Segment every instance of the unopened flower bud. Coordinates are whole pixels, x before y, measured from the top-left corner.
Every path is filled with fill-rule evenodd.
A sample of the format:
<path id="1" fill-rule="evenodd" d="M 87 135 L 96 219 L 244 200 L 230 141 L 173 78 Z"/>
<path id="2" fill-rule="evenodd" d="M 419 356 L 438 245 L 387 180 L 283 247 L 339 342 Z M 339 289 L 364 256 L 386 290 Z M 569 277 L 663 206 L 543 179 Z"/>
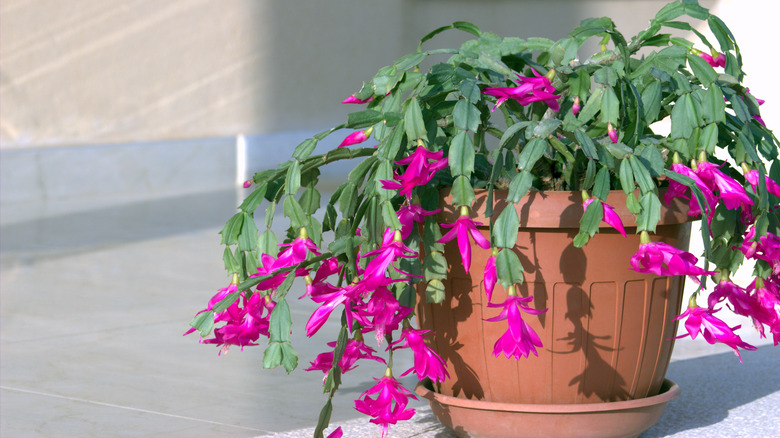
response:
<path id="1" fill-rule="evenodd" d="M 368 97 L 370 98 L 364 99 L 360 99 L 356 97 L 352 95 L 347 98 L 340 103 L 347 104 L 363 104 L 369 102 L 373 100 L 373 96 Z"/>
<path id="2" fill-rule="evenodd" d="M 608 131 L 608 135 L 610 139 L 613 143 L 617 143 L 618 141 L 618 136 L 617 132 L 612 125 L 608 121 L 608 125 L 607 127 Z"/>
<path id="3" fill-rule="evenodd" d="M 248 188 L 254 183 L 253 179 L 247 179 L 243 184 L 243 188 Z"/>
<path id="4" fill-rule="evenodd" d="M 575 115 L 577 115 L 581 108 L 581 105 L 579 96 L 575 96 L 573 105 L 572 106 L 572 113 Z"/>
<path id="5" fill-rule="evenodd" d="M 347 136 L 338 147 L 342 147 L 357 144 L 364 142 L 368 140 L 373 130 L 373 126 L 363 131 L 357 131 Z"/>

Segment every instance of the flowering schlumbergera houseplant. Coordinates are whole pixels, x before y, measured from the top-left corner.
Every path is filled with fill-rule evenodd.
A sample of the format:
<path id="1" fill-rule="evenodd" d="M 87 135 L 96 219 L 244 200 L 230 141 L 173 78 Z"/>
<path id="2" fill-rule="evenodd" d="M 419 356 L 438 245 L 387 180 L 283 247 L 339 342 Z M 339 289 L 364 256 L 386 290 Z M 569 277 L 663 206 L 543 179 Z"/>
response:
<path id="1" fill-rule="evenodd" d="M 744 84 L 740 49 L 725 24 L 694 1 L 679 1 L 665 6 L 642 32 L 627 41 L 609 18 L 588 19 L 562 40 L 502 38 L 460 21 L 424 36 L 417 51 L 384 68 L 344 103 L 366 106 L 348 114 L 345 123 L 302 142 L 279 168 L 256 173 L 244 186 L 253 189 L 221 231 L 225 264 L 233 279 L 196 316 L 188 333 L 200 331 L 201 341 L 221 348 L 265 345 L 263 367 L 295 369 L 299 358 L 290 342 L 291 322 L 287 294 L 296 279 L 305 284 L 305 297 L 319 304 L 304 327 L 310 338 L 330 319 L 341 320 L 341 331 L 306 370 L 324 372 L 324 392 L 330 394 L 314 436 L 321 436 L 327 426 L 332 399 L 344 375 L 365 359 L 386 364 L 386 371 L 354 403 L 386 432 L 389 425 L 414 415 L 407 403 L 412 394 L 394 376 L 411 373 L 437 381 L 449 378 L 441 358 L 426 342 L 427 331 L 415 329 L 412 321 L 417 289 L 432 303 L 444 300 L 447 271 L 443 243 L 456 239 L 465 272 L 471 268 L 471 244 L 492 250 L 482 279 L 489 299 L 496 283 L 508 290 L 506 301 L 491 303 L 501 312 L 489 321 L 507 326 L 506 334 L 495 340 L 494 355 L 521 360 L 543 345 L 523 316 L 546 312 L 532 307 L 531 296 L 519 296 L 514 286 L 523 281 L 523 266 L 513 249 L 519 218 L 513 207 L 493 216 L 488 200 L 485 225 L 470 218 L 476 191 L 505 191 L 508 203 L 517 203 L 531 191 L 569 190 L 582 192 L 582 219 L 573 246 L 585 246 L 604 221 L 626 236 L 620 218 L 605 201 L 609 190 L 623 190 L 642 243 L 625 267 L 662 276 L 691 276 L 700 286 L 680 316 L 690 337 L 726 344 L 735 350 L 752 349 L 717 314 L 725 307 L 742 316 L 762 334 L 780 344 L 780 242 L 778 141 L 759 116 L 762 102 Z M 702 218 L 703 258 L 649 238 L 660 219 L 661 206 L 675 198 L 686 199 L 689 217 Z M 341 160 L 354 160 L 355 166 L 323 207 L 318 189 L 319 167 Z M 449 28 L 475 35 L 458 49 L 423 49 L 423 43 Z M 340 146 L 322 155 L 311 155 L 320 140 L 343 129 L 349 131 Z M 443 189 L 461 216 L 451 224 L 437 221 Z M 752 283 L 737 285 L 729 276 L 747 259 L 754 262 Z M 577 57 L 581 44 L 594 37 L 600 40 L 601 51 L 581 62 Z M 271 231 L 275 210 L 281 207 L 290 226 L 281 239 Z M 393 355 L 404 350 L 414 355 L 414 366 L 408 370 L 393 369 Z M 664 33 L 670 29 L 688 30 L 698 37 L 694 43 Z M 715 39 L 710 41 L 689 22 L 690 18 L 706 23 Z M 259 232 L 253 214 L 265 205 L 265 230 Z M 658 134 L 658 120 L 671 123 L 670 133 Z M 489 235 L 477 229 L 478 225 L 489 227 Z M 433 65 L 421 72 L 420 63 Z"/>

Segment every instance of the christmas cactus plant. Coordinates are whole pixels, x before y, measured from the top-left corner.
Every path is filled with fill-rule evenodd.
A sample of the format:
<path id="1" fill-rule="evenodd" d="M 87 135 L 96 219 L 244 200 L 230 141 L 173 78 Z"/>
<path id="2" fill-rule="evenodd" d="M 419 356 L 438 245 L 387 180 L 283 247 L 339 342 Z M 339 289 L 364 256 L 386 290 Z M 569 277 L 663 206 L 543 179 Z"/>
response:
<path id="1" fill-rule="evenodd" d="M 291 323 L 288 293 L 296 280 L 305 285 L 305 296 L 319 305 L 304 327 L 311 338 L 328 320 L 341 321 L 339 337 L 330 340 L 306 370 L 325 373 L 322 390 L 329 395 L 314 435 L 320 438 L 327 428 L 331 402 L 345 374 L 368 359 L 386 365 L 386 372 L 355 401 L 355 407 L 387 432 L 388 426 L 413 415 L 407 399 L 414 396 L 394 376 L 411 373 L 437 381 L 449 378 L 442 361 L 412 322 L 417 291 L 428 301 L 439 302 L 448 294 L 443 282 L 447 275 L 443 243 L 456 239 L 465 272 L 471 267 L 471 244 L 492 250 L 483 278 L 488 299 L 498 283 L 508 291 L 493 324 L 506 324 L 506 334 L 495 341 L 494 355 L 516 360 L 536 353 L 543 343 L 523 318 L 546 310 L 533 308 L 530 296 L 519 296 L 514 286 L 523 281 L 523 266 L 513 249 L 519 220 L 514 207 L 493 216 L 491 199 L 501 190 L 509 203 L 517 203 L 531 191 L 581 191 L 583 216 L 573 246 L 585 246 L 604 221 L 625 236 L 625 227 L 606 199 L 610 190 L 623 190 L 642 241 L 625 268 L 665 276 L 692 276 L 699 286 L 681 316 L 689 336 L 739 349 L 754 349 L 716 314 L 725 307 L 744 317 L 762 334 L 780 344 L 780 236 L 778 141 L 759 116 L 762 102 L 745 85 L 739 46 L 723 21 L 693 1 L 676 1 L 661 9 L 644 31 L 627 40 L 609 18 L 586 19 L 563 40 L 502 38 L 463 21 L 427 33 L 416 50 L 382 69 L 343 103 L 358 105 L 344 123 L 298 144 L 290 159 L 274 169 L 257 172 L 244 186 L 252 190 L 221 231 L 225 265 L 232 278 L 193 319 L 189 333 L 199 332 L 202 343 L 216 344 L 222 353 L 232 346 L 264 346 L 263 368 L 283 367 L 290 373 L 299 363 L 290 339 Z M 660 219 L 661 206 L 675 198 L 685 199 L 690 217 L 700 218 L 704 252 L 698 256 L 650 239 Z M 321 167 L 340 160 L 352 160 L 354 167 L 324 205 L 318 183 Z M 426 42 L 449 28 L 475 36 L 457 49 L 428 49 Z M 486 191 L 488 224 L 470 218 L 476 191 Z M 444 190 L 460 215 L 453 223 L 439 223 L 438 216 Z M 751 284 L 736 284 L 730 275 L 747 259 L 754 262 Z M 343 143 L 323 155 L 312 155 L 318 142 L 330 135 L 343 135 Z M 278 237 L 270 230 L 278 207 L 290 223 L 286 235 Z M 393 369 L 393 354 L 411 352 L 415 365 L 409 370 Z M 584 41 L 598 38 L 601 50 L 584 60 L 577 58 Z M 671 36 L 667 31 L 680 29 L 696 34 L 695 42 Z M 264 218 L 262 232 L 255 222 L 258 210 Z M 709 27 L 710 39 L 696 29 Z"/>

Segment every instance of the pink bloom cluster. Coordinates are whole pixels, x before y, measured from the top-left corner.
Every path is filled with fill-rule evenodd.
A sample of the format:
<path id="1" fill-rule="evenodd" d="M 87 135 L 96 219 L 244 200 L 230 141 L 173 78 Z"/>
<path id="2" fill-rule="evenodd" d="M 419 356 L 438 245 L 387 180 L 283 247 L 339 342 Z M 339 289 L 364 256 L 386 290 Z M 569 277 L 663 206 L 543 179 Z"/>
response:
<path id="1" fill-rule="evenodd" d="M 756 347 L 746 343 L 737 335 L 733 332 L 741 326 L 730 327 L 723 321 L 713 315 L 721 309 L 702 308 L 694 305 L 694 307 L 688 307 L 685 312 L 677 317 L 678 320 L 685 319 L 685 327 L 688 333 L 687 335 L 682 335 L 676 338 L 689 336 L 694 340 L 700 333 L 708 343 L 713 344 L 717 342 L 725 344 L 734 349 L 736 355 L 742 360 L 738 348 L 755 351 Z"/>
<path id="2" fill-rule="evenodd" d="M 415 409 L 407 409 L 408 401 L 409 397 L 417 399 L 412 393 L 401 385 L 397 380 L 390 376 L 385 376 L 380 379 L 374 379 L 379 382 L 368 390 L 362 393 L 359 399 L 355 401 L 355 406 L 356 410 L 372 417 L 371 422 L 382 426 L 382 438 L 386 436 L 390 424 L 395 424 L 400 420 L 408 420 L 415 414 Z M 375 398 L 368 397 L 373 394 L 377 394 Z"/>
<path id="3" fill-rule="evenodd" d="M 283 272 L 261 282 L 256 286 L 256 292 L 242 291 L 234 302 L 223 311 L 214 313 L 214 324 L 225 322 L 222 326 L 215 328 L 211 338 L 201 339 L 201 343 L 216 344 L 220 347 L 220 354 L 228 351 L 230 345 L 236 345 L 242 347 L 256 345 L 260 335 L 269 337 L 270 315 L 275 305 L 272 297 L 274 292 L 285 280 L 291 272 Z M 278 259 L 266 254 L 261 255 L 261 266 L 257 268 L 257 272 L 249 277 L 267 276 L 279 270 L 296 265 L 306 259 L 309 253 L 319 254 L 318 249 L 312 240 L 302 231 L 301 236 L 287 244 L 279 245 L 284 249 Z M 214 307 L 231 293 L 238 292 L 237 284 L 231 284 L 214 295 L 205 309 L 201 310 L 198 314 L 209 311 L 213 311 Z M 293 274 L 297 276 L 305 276 L 308 272 L 304 269 L 298 269 Z M 193 333 L 195 329 L 191 328 L 184 335 Z"/>
<path id="4" fill-rule="evenodd" d="M 223 311 L 214 313 L 214 323 L 225 322 L 222 326 L 214 329 L 213 337 L 199 341 L 206 344 L 217 344 L 220 348 L 219 354 L 226 353 L 231 345 L 236 345 L 242 348 L 246 346 L 254 346 L 261 335 L 269 337 L 269 318 L 275 304 L 269 297 L 254 292 L 248 299 L 246 292 L 242 291 L 237 300 Z M 209 311 L 213 311 L 214 307 L 231 293 L 237 292 L 237 284 L 232 284 L 226 288 L 221 289 L 209 302 L 207 308 L 197 313 L 199 314 Z M 191 327 L 184 335 L 192 334 L 196 329 Z"/>
<path id="5" fill-rule="evenodd" d="M 768 327 L 773 337 L 774 345 L 780 344 L 780 237 L 768 231 L 763 237 L 755 238 L 755 227 L 750 227 L 745 234 L 742 245 L 735 248 L 742 252 L 748 259 L 765 261 L 771 270 L 767 278 L 756 277 L 745 290 L 729 281 L 721 281 L 709 297 L 710 307 L 723 300 L 728 300 L 730 306 L 735 313 L 751 318 L 756 328 L 762 337 L 766 337 L 764 326 Z"/>
<path id="6" fill-rule="evenodd" d="M 780 237 L 769 232 L 757 239 L 755 236 L 755 227 L 750 227 L 746 233 L 742 244 L 738 249 L 749 259 L 754 259 L 766 261 L 772 269 L 772 275 L 776 276 L 780 275 Z"/>
<path id="7" fill-rule="evenodd" d="M 759 174 L 758 170 L 753 169 L 745 173 L 745 178 L 752 187 L 754 191 L 757 191 L 759 183 Z M 767 191 L 775 196 L 780 197 L 780 186 L 772 179 L 765 175 L 764 179 L 766 186 Z"/>
<path id="8" fill-rule="evenodd" d="M 412 309 L 401 305 L 388 286 L 397 281 L 409 281 L 410 274 L 399 271 L 393 266 L 399 259 L 417 257 L 417 253 L 404 245 L 401 231 L 394 231 L 388 228 L 384 234 L 382 244 L 376 250 L 357 253 L 359 267 L 366 258 L 365 268 L 358 271 L 359 276 L 350 284 L 339 287 L 326 282 L 327 277 L 341 270 L 335 259 L 324 262 L 317 271 L 314 279 L 309 281 L 306 294 L 314 301 L 321 304 L 311 316 L 305 327 L 307 336 L 313 336 L 324 324 L 334 310 L 339 307 L 344 311 L 349 329 L 356 333 L 355 339 L 349 341 L 339 364 L 343 373 L 355 367 L 358 360 L 368 359 L 384 363 L 382 359 L 374 356 L 374 350 L 362 343 L 362 335 L 373 331 L 379 345 L 402 324 L 406 325 L 397 341 L 388 343 L 388 349 L 408 348 L 414 353 L 414 367 L 403 374 L 415 371 L 419 379 L 430 378 L 440 382 L 448 376 L 441 358 L 424 343 L 423 337 L 427 332 L 410 328 L 405 320 L 410 316 Z M 382 426 L 383 434 L 387 432 L 389 425 L 410 418 L 415 410 L 406 408 L 410 394 L 394 378 L 385 376 L 372 388 L 362 394 L 355 404 L 357 410 L 373 417 L 371 421 Z M 319 370 L 327 373 L 333 365 L 333 352 L 321 353 L 307 370 Z M 391 267 L 400 273 L 403 278 L 392 280 L 388 274 Z M 370 398 L 370 394 L 377 394 L 377 398 Z"/>
<path id="9" fill-rule="evenodd" d="M 364 343 L 355 339 L 351 339 L 347 343 L 344 353 L 338 363 L 341 372 L 345 373 L 355 368 L 357 360 L 362 359 L 370 359 L 385 364 L 385 360 L 374 355 L 375 351 Z M 306 368 L 305 371 L 319 370 L 326 374 L 325 378 L 333 365 L 334 354 L 333 350 L 319 354 L 309 368 Z M 338 343 L 334 341 L 326 344 L 334 349 Z"/>
<path id="10" fill-rule="evenodd" d="M 535 77 L 525 77 L 518 74 L 519 85 L 514 87 L 490 87 L 485 89 L 482 93 L 494 96 L 498 98 L 493 111 L 505 101 L 510 98 L 525 106 L 538 101 L 543 101 L 552 110 L 557 111 L 560 109 L 558 99 L 562 96 L 554 94 L 556 90 L 552 85 L 549 79 L 532 70 Z"/>
<path id="11" fill-rule="evenodd" d="M 403 174 L 398 174 L 394 175 L 394 180 L 381 180 L 382 188 L 390 190 L 399 190 L 400 194 L 406 196 L 407 200 L 411 201 L 413 189 L 418 186 L 423 186 L 429 183 L 436 172 L 448 166 L 448 159 L 443 157 L 443 151 L 432 152 L 421 144 L 416 147 L 414 152 L 407 157 L 394 162 L 399 165 L 407 165 L 406 169 Z"/>
<path id="12" fill-rule="evenodd" d="M 707 162 L 700 162 L 692 169 L 680 163 L 672 164 L 671 170 L 677 173 L 691 178 L 703 194 L 707 204 L 706 211 L 708 222 L 712 219 L 717 204 L 722 202 L 728 209 L 741 209 L 745 221 L 752 222 L 751 207 L 754 203 L 741 184 L 720 170 L 722 166 Z M 672 180 L 664 199 L 668 205 L 673 198 L 678 197 L 689 200 L 689 216 L 696 216 L 703 214 L 696 199 L 692 194 L 688 194 L 689 187 Z"/>
<path id="13" fill-rule="evenodd" d="M 650 242 L 640 244 L 639 250 L 631 257 L 630 262 L 632 269 L 638 272 L 647 273 L 652 273 L 661 276 L 675 276 L 684 275 L 693 276 L 714 274 L 716 271 L 707 271 L 696 266 L 698 259 L 693 255 L 663 242 Z"/>
<path id="14" fill-rule="evenodd" d="M 762 337 L 766 337 L 766 327 L 772 335 L 774 344 L 780 344 L 780 238 L 770 232 L 756 240 L 755 230 L 752 226 L 745 235 L 743 243 L 738 249 L 745 254 L 746 258 L 766 261 L 773 270 L 768 278 L 755 278 L 747 288 L 740 287 L 726 276 L 720 279 L 708 297 L 708 308 L 701 308 L 693 304 L 677 319 L 686 319 L 685 325 L 688 335 L 684 335 L 695 339 L 698 334 L 702 334 L 705 340 L 711 344 L 718 342 L 730 346 L 742 360 L 738 349 L 755 350 L 755 346 L 745 343 L 734 331 L 741 326 L 730 327 L 713 314 L 722 309 L 715 307 L 724 301 L 734 313 L 750 318 Z"/>
<path id="15" fill-rule="evenodd" d="M 765 326 L 769 328 L 770 332 L 773 336 L 774 345 L 780 344 L 780 287 L 773 283 L 772 279 L 754 279 L 746 290 L 727 279 L 720 281 L 708 298 L 708 307 L 714 310 L 714 306 L 723 301 L 727 301 L 729 308 L 735 313 L 750 318 L 762 337 L 766 337 Z"/>

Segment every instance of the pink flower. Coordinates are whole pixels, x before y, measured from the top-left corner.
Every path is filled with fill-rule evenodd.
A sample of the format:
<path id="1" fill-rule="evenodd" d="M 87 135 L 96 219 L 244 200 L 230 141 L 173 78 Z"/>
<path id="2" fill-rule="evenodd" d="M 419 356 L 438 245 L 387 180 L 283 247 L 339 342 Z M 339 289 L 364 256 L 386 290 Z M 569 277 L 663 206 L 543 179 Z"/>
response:
<path id="1" fill-rule="evenodd" d="M 314 298 L 316 296 L 321 296 L 338 290 L 339 289 L 324 280 L 339 272 L 342 268 L 335 256 L 322 262 L 317 271 L 313 280 L 307 276 L 306 279 L 306 289 L 303 295 L 298 299 L 301 299 L 307 296 Z"/>
<path id="2" fill-rule="evenodd" d="M 359 399 L 355 401 L 355 409 L 360 412 L 372 417 L 371 422 L 382 426 L 382 437 L 384 438 L 387 433 L 390 424 L 395 424 L 400 420 L 408 420 L 415 414 L 415 409 L 406 409 L 409 397 L 418 400 L 414 395 L 391 376 L 386 376 L 379 379 L 374 379 L 379 382 L 368 390 L 362 393 Z M 372 394 L 377 394 L 375 400 L 368 396 Z"/>
<path id="3" fill-rule="evenodd" d="M 748 291 L 755 300 L 759 309 L 753 317 L 753 321 L 762 338 L 766 337 L 764 329 L 764 325 L 768 326 L 773 336 L 773 341 L 774 345 L 780 344 L 780 290 L 772 282 L 757 277 L 748 287 Z"/>
<path id="4" fill-rule="evenodd" d="M 443 228 L 453 228 L 437 241 L 441 243 L 449 242 L 457 237 L 457 241 L 463 264 L 465 271 L 468 275 L 471 261 L 471 247 L 468 236 L 470 235 L 476 244 L 484 249 L 489 249 L 491 245 L 489 241 L 477 230 L 476 226 L 483 223 L 472 220 L 468 215 L 460 215 L 454 224 L 440 224 Z"/>
<path id="5" fill-rule="evenodd" d="M 755 241 L 755 227 L 750 227 L 747 231 L 743 237 L 742 243 L 740 247 L 734 247 L 731 249 L 738 249 L 748 258 L 756 258 L 755 254 L 759 249 L 759 243 Z"/>
<path id="6" fill-rule="evenodd" d="M 247 180 L 243 183 L 243 188 L 250 188 L 254 181 L 251 179 Z"/>
<path id="7" fill-rule="evenodd" d="M 622 221 L 619 216 L 610 205 L 602 201 L 601 203 L 603 212 L 603 221 L 614 228 L 616 230 L 624 237 L 626 237 L 626 235 Z M 588 205 L 589 205 L 593 202 L 593 198 L 588 198 L 583 203 L 583 210 L 587 209 Z"/>
<path id="8" fill-rule="evenodd" d="M 381 180 L 382 188 L 390 190 L 399 190 L 399 194 L 406 196 L 409 201 L 411 201 L 413 188 L 419 186 L 428 184 L 436 172 L 448 166 L 448 159 L 443 157 L 443 151 L 431 152 L 422 145 L 418 145 L 414 152 L 407 157 L 394 162 L 399 165 L 408 165 L 403 174 L 394 176 L 395 181 L 391 180 Z"/>
<path id="9" fill-rule="evenodd" d="M 417 258 L 417 253 L 403 244 L 400 231 L 396 232 L 388 227 L 384 233 L 382 245 L 376 250 L 361 255 L 361 258 L 376 256 L 365 267 L 363 279 L 368 282 L 367 287 L 371 289 L 379 285 L 386 275 L 387 269 L 393 262 L 399 258 Z"/>
<path id="10" fill-rule="evenodd" d="M 707 203 L 708 213 L 708 222 L 712 219 L 717 201 L 717 199 L 712 191 L 693 170 L 680 163 L 675 163 L 671 165 L 671 170 L 677 173 L 691 178 L 703 194 Z M 668 206 L 674 198 L 679 197 L 689 200 L 689 209 L 687 213 L 690 216 L 695 217 L 702 214 L 701 209 L 695 196 L 686 194 L 691 190 L 688 187 L 675 181 L 670 179 L 668 189 L 664 196 L 664 200 Z"/>
<path id="11" fill-rule="evenodd" d="M 286 248 L 279 256 L 274 265 L 276 269 L 283 267 L 287 267 L 296 265 L 306 260 L 308 254 L 320 255 L 319 249 L 313 241 L 309 238 L 304 228 L 302 228 L 300 237 L 297 238 L 290 243 L 278 245 L 282 248 Z"/>
<path id="12" fill-rule="evenodd" d="M 356 308 L 355 320 L 357 320 L 363 328 L 363 333 L 374 331 L 376 336 L 377 344 L 381 345 L 383 339 L 386 334 L 398 329 L 399 324 L 408 316 L 412 313 L 412 309 L 401 305 L 395 297 L 385 286 L 381 286 L 374 291 L 367 302 L 358 304 Z"/>
<path id="13" fill-rule="evenodd" d="M 252 294 L 248 300 L 243 290 L 239 299 L 223 311 L 215 314 L 214 323 L 225 322 L 226 324 L 213 330 L 213 338 L 202 339 L 201 342 L 207 344 L 216 344 L 221 347 L 219 354 L 226 353 L 231 345 L 237 345 L 241 347 L 257 345 L 256 342 L 260 335 L 269 336 L 270 314 L 276 304 L 269 297 L 256 293 Z M 185 334 L 192 333 L 192 329 Z"/>
<path id="14" fill-rule="evenodd" d="M 503 304 L 488 304 L 489 307 L 504 307 L 498 316 L 486 320 L 493 321 L 508 320 L 508 330 L 498 339 L 494 345 L 493 355 L 498 358 L 502 352 L 508 358 L 513 357 L 518 360 L 521 357 L 528 357 L 530 352 L 538 356 L 536 347 L 542 347 L 542 342 L 536 333 L 522 318 L 521 309 L 527 313 L 536 315 L 537 314 L 545 313 L 547 309 L 541 311 L 530 308 L 525 304 L 533 301 L 531 296 L 523 298 L 515 295 L 509 295 Z"/>
<path id="15" fill-rule="evenodd" d="M 424 216 L 433 215 L 439 213 L 442 209 L 437 209 L 433 211 L 429 211 L 424 209 L 418 205 L 410 203 L 405 203 L 397 212 L 398 219 L 402 226 L 401 233 L 402 239 L 405 240 L 410 236 L 415 223 L 424 223 Z"/>
<path id="16" fill-rule="evenodd" d="M 311 337 L 323 326 L 334 309 L 340 305 L 346 303 L 350 297 L 348 294 L 349 288 L 334 288 L 322 289 L 322 293 L 316 295 L 312 294 L 312 300 L 323 304 L 315 310 L 310 317 L 305 326 L 306 333 L 307 337 Z M 348 311 L 346 316 L 350 317 L 350 312 Z"/>
<path id="17" fill-rule="evenodd" d="M 540 75 L 534 70 L 531 70 L 536 77 L 525 77 L 518 75 L 519 81 L 519 85 L 515 87 L 496 87 L 486 88 L 482 93 L 494 96 L 498 98 L 493 111 L 505 101 L 510 98 L 525 106 L 537 101 L 544 101 L 553 111 L 559 111 L 559 105 L 558 100 L 561 96 L 553 94 L 556 91 L 547 77 Z"/>
<path id="18" fill-rule="evenodd" d="M 708 307 L 712 309 L 716 305 L 723 300 L 728 299 L 732 309 L 737 314 L 749 317 L 755 315 L 758 310 L 757 303 L 745 290 L 729 280 L 721 280 L 715 287 L 713 291 L 708 298 Z"/>
<path id="19" fill-rule="evenodd" d="M 487 298 L 489 303 L 491 299 L 494 288 L 497 282 L 496 255 L 493 255 L 487 260 L 484 272 L 484 285 Z"/>
<path id="20" fill-rule="evenodd" d="M 722 53 L 717 53 L 715 59 L 710 55 L 703 52 L 698 55 L 706 60 L 712 67 L 725 67 L 726 60 L 726 56 Z"/>
<path id="21" fill-rule="evenodd" d="M 762 236 L 755 242 L 755 227 L 750 227 L 744 237 L 742 244 L 738 249 L 743 252 L 746 258 L 753 259 L 758 259 L 766 261 L 772 269 L 774 275 L 780 274 L 780 237 L 770 232 L 766 232 L 766 235 Z"/>
<path id="22" fill-rule="evenodd" d="M 257 268 L 257 272 L 249 276 L 250 278 L 259 277 L 270 275 L 277 271 L 279 268 L 289 266 L 284 263 L 279 263 L 278 260 L 271 256 L 266 254 L 261 254 L 261 266 Z M 286 279 L 290 272 L 284 272 L 276 275 L 259 283 L 256 288 L 259 291 L 274 290 L 280 286 Z M 304 276 L 308 272 L 304 269 L 300 269 L 295 272 L 295 276 Z"/>
<path id="23" fill-rule="evenodd" d="M 208 311 L 212 311 L 215 306 L 231 293 L 237 292 L 237 284 L 230 284 L 228 287 L 222 288 L 218 290 L 217 294 L 214 295 L 209 301 L 206 308 L 198 312 L 197 312 L 196 316 Z M 192 333 L 197 330 L 193 327 L 184 333 L 185 336 Z M 237 282 L 237 278 L 235 281 Z"/>
<path id="24" fill-rule="evenodd" d="M 376 351 L 361 341 L 352 339 L 347 342 L 345 350 L 338 364 L 342 373 L 346 373 L 356 367 L 355 363 L 361 359 L 370 359 L 385 364 L 385 360 L 372 354 Z M 334 351 L 329 351 L 318 355 L 310 367 L 304 370 L 307 371 L 319 370 L 323 372 L 327 375 L 332 366 L 334 355 Z M 338 343 L 334 341 L 326 344 L 334 349 Z"/>
<path id="25" fill-rule="evenodd" d="M 371 96 L 366 99 L 359 99 L 353 95 L 351 95 L 347 98 L 345 99 L 340 103 L 347 104 L 362 104 L 367 103 L 373 100 L 373 96 Z"/>
<path id="26" fill-rule="evenodd" d="M 438 354 L 425 344 L 423 337 L 430 331 L 426 330 L 418 330 L 408 327 L 403 329 L 400 339 L 392 343 L 389 347 L 393 347 L 399 344 L 403 344 L 399 348 L 410 348 L 414 354 L 414 366 L 402 374 L 402 377 L 408 374 L 413 370 L 416 374 L 419 381 L 427 377 L 436 382 L 441 382 L 450 376 L 445 368 L 443 360 Z"/>
<path id="27" fill-rule="evenodd" d="M 742 361 L 738 348 L 749 350 L 756 350 L 756 347 L 746 343 L 733 331 L 741 327 L 740 326 L 730 327 L 724 322 L 712 314 L 720 310 L 697 307 L 688 307 L 684 313 L 675 318 L 679 320 L 686 318 L 685 325 L 688 334 L 675 337 L 678 338 L 689 336 L 694 339 L 701 333 L 705 340 L 712 345 L 718 342 L 725 344 L 734 349 L 735 353 L 739 358 L 741 363 Z"/>
<path id="28" fill-rule="evenodd" d="M 630 262 L 633 270 L 644 273 L 653 273 L 660 276 L 671 276 L 686 275 L 693 276 L 714 274 L 716 271 L 707 271 L 696 266 L 697 258 L 693 255 L 685 251 L 680 250 L 668 244 L 661 242 L 640 243 L 639 250 L 631 257 Z"/>
<path id="29" fill-rule="evenodd" d="M 759 171 L 754 169 L 750 170 L 744 174 L 745 178 L 753 188 L 754 192 L 757 192 L 757 189 L 759 181 Z M 768 192 L 776 196 L 780 197 L 780 186 L 772 179 L 765 175 L 764 178 L 766 186 Z"/>
<path id="30" fill-rule="evenodd" d="M 610 139 L 613 143 L 618 143 L 618 136 L 617 132 L 612 125 L 608 121 L 608 127 L 607 125 L 608 131 L 608 135 Z"/>
<path id="31" fill-rule="evenodd" d="M 350 134 L 342 141 L 338 147 L 343 147 L 361 143 L 365 142 L 369 139 L 373 129 L 372 127 L 362 131 L 357 131 Z"/>
<path id="32" fill-rule="evenodd" d="M 336 428 L 331 434 L 330 434 L 325 438 L 342 438 L 343 434 L 341 427 Z"/>
<path id="33" fill-rule="evenodd" d="M 717 196 L 725 205 L 729 209 L 735 209 L 740 208 L 747 209 L 754 204 L 741 184 L 718 169 L 720 166 L 707 162 L 698 162 L 694 171 L 700 178 L 713 192 L 718 191 Z"/>
<path id="34" fill-rule="evenodd" d="M 408 280 L 403 278 L 395 280 L 385 277 L 378 282 L 362 280 L 356 281 L 345 287 L 338 288 L 334 287 L 323 288 L 316 294 L 311 295 L 312 301 L 323 304 L 314 311 L 306 325 L 307 336 L 311 337 L 322 327 L 334 309 L 340 305 L 344 304 L 348 328 L 353 331 L 353 321 L 357 319 L 364 328 L 364 332 L 372 331 L 374 323 L 370 318 L 378 316 L 377 322 L 384 336 L 384 326 L 390 327 L 390 331 L 397 329 L 399 322 L 411 312 L 410 308 L 400 306 L 392 294 L 388 292 L 386 286 L 394 282 Z M 399 310 L 398 320 L 388 321 L 388 315 L 382 312 L 392 313 Z M 362 301 L 371 294 L 373 299 L 368 302 Z M 381 336 L 378 336 L 378 343 L 381 343 Z M 383 310 L 385 305 L 389 308 Z M 382 290 L 377 294 L 376 290 Z"/>

